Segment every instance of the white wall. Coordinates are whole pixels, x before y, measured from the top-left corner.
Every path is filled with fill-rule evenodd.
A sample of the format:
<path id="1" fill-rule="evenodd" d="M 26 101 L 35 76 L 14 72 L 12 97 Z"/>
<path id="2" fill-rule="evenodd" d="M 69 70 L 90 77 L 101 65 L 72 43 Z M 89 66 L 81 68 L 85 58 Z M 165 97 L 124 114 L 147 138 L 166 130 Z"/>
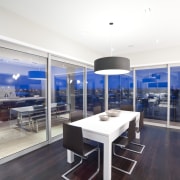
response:
<path id="1" fill-rule="evenodd" d="M 131 54 L 125 54 L 124 56 L 129 58 L 131 63 L 131 67 L 136 67 L 150 65 L 155 65 L 171 63 L 180 63 L 180 45 L 179 47 L 169 48 L 161 49 L 157 49 L 153 51 L 143 52 Z"/>
<path id="2" fill-rule="evenodd" d="M 47 30 L 31 22 L 26 20 L 19 16 L 2 8 L 0 8 L 0 35 L 3 36 L 14 39 L 19 41 L 37 46 L 50 51 L 58 53 L 59 55 L 66 56 L 75 60 L 90 62 L 93 66 L 94 59 L 95 59 L 101 56 L 100 55 L 80 45 L 81 44 L 74 43 L 70 40 L 61 36 L 62 35 Z"/>

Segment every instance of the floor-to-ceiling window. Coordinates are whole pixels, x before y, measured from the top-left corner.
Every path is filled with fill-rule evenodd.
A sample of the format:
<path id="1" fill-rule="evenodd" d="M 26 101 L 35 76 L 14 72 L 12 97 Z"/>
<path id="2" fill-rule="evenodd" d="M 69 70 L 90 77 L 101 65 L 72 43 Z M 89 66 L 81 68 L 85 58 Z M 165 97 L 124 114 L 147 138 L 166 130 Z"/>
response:
<path id="1" fill-rule="evenodd" d="M 95 74 L 93 70 L 91 69 L 87 69 L 87 114 L 88 116 L 93 114 L 93 107 L 97 106 L 101 106 L 101 111 L 104 111 L 104 80 L 104 75 L 101 75 Z"/>
<path id="2" fill-rule="evenodd" d="M 62 62 L 58 61 L 52 60 L 51 65 L 51 133 L 52 137 L 62 134 L 62 123 L 65 121 L 69 121 L 69 117 L 70 105 L 68 97 L 69 97 L 68 79 L 67 68 Z M 53 107 L 53 104 L 55 104 L 55 107 Z"/>
<path id="3" fill-rule="evenodd" d="M 51 131 L 52 137 L 62 134 L 62 123 L 65 122 L 70 121 L 70 112 L 75 111 L 79 111 L 77 112 L 83 114 L 83 107 L 84 103 L 83 100 L 84 72 L 84 68 L 80 66 L 67 63 L 63 62 L 64 60 L 60 58 L 56 57 L 52 57 L 51 68 L 51 105 L 56 104 L 56 107 L 51 107 Z"/>
<path id="4" fill-rule="evenodd" d="M 120 75 L 114 75 L 108 76 L 108 107 L 110 109 L 114 108 L 119 109 L 124 105 L 132 105 L 133 107 L 133 72 L 129 72 L 128 74 Z"/>
<path id="5" fill-rule="evenodd" d="M 0 52 L 0 148 L 0 158 L 3 158 L 9 155 L 16 153 L 43 142 L 47 140 L 46 131 L 47 124 L 46 111 L 45 104 L 47 99 L 46 92 L 47 86 L 46 88 L 47 79 L 46 74 L 46 70 L 47 58 L 18 51 L 0 47 Z"/>
<path id="6" fill-rule="evenodd" d="M 153 67 L 155 68 L 150 68 L 138 70 L 136 70 L 136 110 L 139 111 L 144 111 L 144 114 L 145 120 L 150 122 L 166 124 L 167 122 L 167 118 L 168 98 L 167 90 L 168 88 L 168 81 L 167 67 Z"/>
<path id="7" fill-rule="evenodd" d="M 180 126 L 180 110 L 179 112 L 180 108 L 180 66 L 174 66 L 176 67 L 171 67 L 170 70 L 170 108 L 169 106 L 170 112 L 170 125 L 176 126 Z"/>

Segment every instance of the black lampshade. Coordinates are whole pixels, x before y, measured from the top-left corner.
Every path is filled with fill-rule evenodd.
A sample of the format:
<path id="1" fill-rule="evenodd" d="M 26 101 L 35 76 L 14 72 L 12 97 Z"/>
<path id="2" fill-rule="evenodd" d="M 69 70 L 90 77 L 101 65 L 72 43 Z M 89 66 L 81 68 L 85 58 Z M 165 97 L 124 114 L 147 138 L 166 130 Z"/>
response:
<path id="1" fill-rule="evenodd" d="M 115 57 L 111 56 L 113 57 L 106 57 L 100 58 L 96 60 L 95 59 L 94 66 L 94 70 L 96 74 L 108 75 L 112 75 L 123 74 L 128 73 L 130 70 L 130 60 L 128 58 L 120 57 Z"/>

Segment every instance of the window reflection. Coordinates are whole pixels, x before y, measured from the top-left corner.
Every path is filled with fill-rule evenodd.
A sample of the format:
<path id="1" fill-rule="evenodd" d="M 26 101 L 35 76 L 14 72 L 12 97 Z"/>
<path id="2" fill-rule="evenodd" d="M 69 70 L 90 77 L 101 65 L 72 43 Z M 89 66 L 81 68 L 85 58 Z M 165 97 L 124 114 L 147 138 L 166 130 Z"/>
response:
<path id="1" fill-rule="evenodd" d="M 93 114 L 93 107 L 98 106 L 100 106 L 101 111 L 105 110 L 104 109 L 104 76 L 102 75 L 95 74 L 93 70 L 92 69 L 88 69 L 87 72 L 87 112 L 88 116 Z"/>
<path id="2" fill-rule="evenodd" d="M 51 104 L 55 103 L 59 106 L 58 111 L 58 115 L 56 118 L 56 122 L 52 120 L 51 121 L 51 131 L 52 137 L 54 137 L 62 134 L 62 123 L 71 121 L 71 117 L 70 116 L 71 112 L 79 111 L 77 112 L 83 115 L 83 104 L 84 106 L 83 97 L 83 89 L 84 79 L 83 75 L 84 73 L 84 69 L 83 67 L 66 63 L 60 61 L 52 60 L 51 73 L 51 88 L 52 86 L 51 95 Z M 53 57 L 53 59 L 58 59 L 57 57 Z"/>
<path id="3" fill-rule="evenodd" d="M 21 52 L 8 49 L 0 48 L 1 52 L 0 57 L 0 118 L 0 132 L 2 133 L 2 137 L 0 137 L 0 141 L 1 147 L 0 151 L 1 157 L 5 157 L 13 154 L 43 142 L 47 140 L 46 133 L 46 114 L 45 110 L 46 98 L 46 69 L 47 59 L 43 57 Z M 39 72 L 43 72 L 44 76 L 43 78 L 38 76 L 30 77 L 28 72 L 33 72 L 37 72 L 36 76 Z M 40 116 L 35 115 L 35 107 L 43 107 L 44 111 L 41 111 Z"/>
<path id="4" fill-rule="evenodd" d="M 137 87 L 136 102 L 136 110 L 139 111 L 144 111 L 144 116 L 146 119 L 153 119 L 153 122 L 159 122 L 155 120 L 163 120 L 167 121 L 167 96 L 168 98 L 167 91 L 167 85 L 168 87 L 167 78 L 167 68 L 158 68 L 156 69 L 152 69 L 136 70 Z"/>
<path id="5" fill-rule="evenodd" d="M 108 79 L 108 89 L 109 97 L 108 99 L 109 109 L 115 108 L 120 110 L 123 105 L 129 105 L 133 106 L 133 75 L 131 71 L 130 73 L 122 75 L 117 75 L 109 76 Z"/>
<path id="6" fill-rule="evenodd" d="M 180 114 L 179 110 L 178 112 L 180 103 L 179 99 L 180 95 L 179 97 L 180 89 L 180 68 L 179 66 L 177 67 L 171 67 L 170 70 L 170 83 L 171 81 L 170 88 L 170 124 L 173 125 L 180 125 Z"/>

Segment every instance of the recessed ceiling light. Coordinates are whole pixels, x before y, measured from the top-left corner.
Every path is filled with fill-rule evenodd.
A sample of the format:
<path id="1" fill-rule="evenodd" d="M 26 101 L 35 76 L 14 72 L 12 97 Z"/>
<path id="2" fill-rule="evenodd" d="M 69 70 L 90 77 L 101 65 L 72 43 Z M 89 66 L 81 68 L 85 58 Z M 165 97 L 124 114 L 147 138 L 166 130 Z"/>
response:
<path id="1" fill-rule="evenodd" d="M 155 42 L 156 42 L 157 45 L 159 42 L 158 38 Z"/>
<path id="2" fill-rule="evenodd" d="M 145 13 L 150 13 L 151 12 L 151 8 L 146 8 L 144 9 Z"/>

